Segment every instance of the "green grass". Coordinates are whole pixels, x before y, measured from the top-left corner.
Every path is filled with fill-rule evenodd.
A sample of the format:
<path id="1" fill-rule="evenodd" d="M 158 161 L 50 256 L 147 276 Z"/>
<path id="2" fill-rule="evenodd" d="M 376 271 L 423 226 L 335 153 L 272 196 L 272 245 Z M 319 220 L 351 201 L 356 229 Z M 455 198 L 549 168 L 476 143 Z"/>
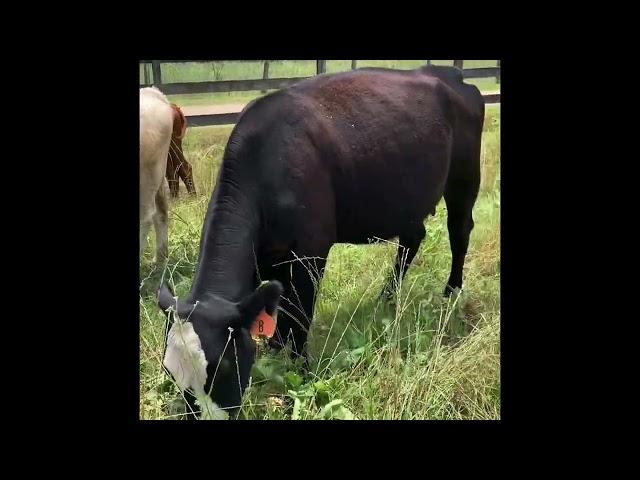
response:
<path id="1" fill-rule="evenodd" d="M 261 79 L 263 75 L 263 65 L 261 61 L 249 62 L 224 61 L 220 62 L 194 63 L 162 64 L 161 69 L 163 83 L 214 81 L 227 80 Z M 173 95 L 169 97 L 174 103 L 184 106 L 224 104 L 233 103 L 247 103 L 251 100 L 264 94 L 259 91 L 248 91 L 246 92 L 229 92 L 205 94 Z M 269 78 L 285 78 L 302 77 L 315 75 L 316 69 L 316 60 L 285 60 L 270 62 Z M 404 69 L 414 69 L 426 64 L 426 60 L 357 60 L 357 67 L 378 67 Z M 477 85 L 482 91 L 496 91 L 500 89 L 494 78 L 471 79 L 467 82 Z M 350 70 L 351 66 L 351 60 L 327 60 L 327 72 L 331 73 Z M 464 68 L 474 68 L 496 66 L 497 60 L 465 60 Z M 434 65 L 452 65 L 454 60 L 433 60 Z M 140 69 L 140 82 L 143 83 L 143 68 L 141 64 Z"/>
<path id="2" fill-rule="evenodd" d="M 321 287 L 310 336 L 311 372 L 306 374 L 289 360 L 285 351 L 277 355 L 262 353 L 252 371 L 252 383 L 245 396 L 241 417 L 252 419 L 317 419 L 321 418 L 396 419 L 500 419 L 500 107 L 488 107 L 482 149 L 482 181 L 480 194 L 474 210 L 475 227 L 472 233 L 465 268 L 465 290 L 450 302 L 442 298 L 441 293 L 449 272 L 451 256 L 446 225 L 446 209 L 443 202 L 426 222 L 427 236 L 404 280 L 395 307 L 376 301 L 385 277 L 392 268 L 396 247 L 389 241 L 367 246 L 337 245 L 332 248 Z M 193 165 L 198 197 L 189 199 L 181 184 L 181 196 L 171 207 L 169 269 L 178 295 L 184 295 L 189 289 L 197 257 L 202 222 L 231 127 L 205 127 L 189 130 L 184 143 L 186 156 Z M 164 316 L 156 305 L 153 293 L 158 284 L 158 272 L 152 271 L 153 238 L 153 234 L 140 270 L 144 279 L 140 299 L 141 362 L 140 367 L 140 406 L 142 419 L 179 419 L 183 407 L 178 389 L 161 368 Z"/>

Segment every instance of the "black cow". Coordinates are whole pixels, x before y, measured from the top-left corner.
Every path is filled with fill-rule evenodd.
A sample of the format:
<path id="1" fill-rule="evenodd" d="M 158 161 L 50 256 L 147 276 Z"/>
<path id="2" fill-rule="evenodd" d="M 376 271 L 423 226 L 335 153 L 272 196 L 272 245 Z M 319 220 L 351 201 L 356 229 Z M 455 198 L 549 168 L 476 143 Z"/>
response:
<path id="1" fill-rule="evenodd" d="M 280 301 L 281 311 L 272 345 L 279 348 L 290 338 L 294 354 L 306 355 L 305 346 L 314 309 L 315 283 L 319 283 L 331 245 L 338 243 L 366 244 L 373 237 L 388 239 L 398 236 L 400 247 L 390 285 L 404 275 L 425 235 L 424 221 L 444 195 L 447 206 L 452 265 L 444 295 L 462 285 L 462 271 L 473 223 L 472 212 L 480 184 L 480 153 L 485 104 L 477 87 L 463 83 L 461 71 L 456 68 L 431 66 L 409 71 L 371 68 L 314 77 L 255 101 L 244 110 L 230 136 L 202 230 L 199 259 L 191 292 L 177 302 L 178 317 L 190 320 L 206 357 L 206 391 L 211 389 L 211 397 L 221 408 L 239 407 L 255 355 L 255 345 L 248 330 L 262 309 L 272 315 Z M 159 305 L 165 311 L 176 303 L 170 290 L 163 284 L 158 293 Z M 259 287 L 263 279 L 272 281 Z"/>

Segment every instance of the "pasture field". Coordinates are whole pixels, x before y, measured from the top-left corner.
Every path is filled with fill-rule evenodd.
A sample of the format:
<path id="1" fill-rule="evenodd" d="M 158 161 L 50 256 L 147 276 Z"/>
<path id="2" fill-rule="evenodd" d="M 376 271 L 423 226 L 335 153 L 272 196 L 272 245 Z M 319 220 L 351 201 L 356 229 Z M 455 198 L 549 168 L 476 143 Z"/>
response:
<path id="1" fill-rule="evenodd" d="M 482 185 L 474 210 L 475 227 L 472 233 L 464 271 L 465 289 L 447 301 L 441 294 L 449 273 L 451 257 L 446 224 L 446 208 L 442 200 L 433 216 L 426 220 L 427 235 L 399 290 L 396 303 L 389 305 L 377 300 L 385 279 L 393 267 L 396 251 L 394 242 L 381 241 L 371 245 L 337 245 L 331 250 L 320 291 L 310 336 L 311 371 L 304 372 L 289 359 L 286 351 L 275 354 L 261 350 L 252 372 L 252 381 L 243 401 L 240 418 L 249 419 L 500 419 L 500 110 L 499 106 L 487 106 L 482 148 Z M 231 127 L 190 128 L 184 141 L 185 157 L 192 163 L 198 196 L 190 199 L 181 183 L 180 198 L 171 204 L 170 227 L 170 257 L 165 275 L 180 297 L 188 292 L 197 260 L 201 228 Z M 154 294 L 162 273 L 154 270 L 151 263 L 155 240 L 152 232 L 141 266 L 140 317 L 140 418 L 145 419 L 182 419 L 184 408 L 179 391 L 162 367 L 165 316 L 156 305 Z"/>
<path id="2" fill-rule="evenodd" d="M 263 78 L 263 62 L 222 62 L 162 64 L 162 79 L 164 83 L 257 79 Z M 261 91 L 248 91 L 244 92 L 233 92 L 181 95 L 169 95 L 171 101 L 181 106 L 225 104 L 230 103 L 247 103 L 253 99 L 263 95 Z M 284 60 L 270 62 L 269 73 L 269 78 L 287 78 L 311 76 L 316 74 L 316 60 Z M 426 60 L 357 60 L 357 67 L 376 67 L 406 69 L 414 69 L 426 64 Z M 468 79 L 467 83 L 476 84 L 481 91 L 499 91 L 500 87 L 493 78 Z M 351 69 L 351 60 L 327 60 L 327 73 L 334 73 Z M 492 67 L 497 65 L 497 60 L 465 60 L 464 68 Z M 453 65 L 453 60 L 433 60 L 433 65 Z M 143 67 L 140 66 L 140 83 L 143 83 Z"/>

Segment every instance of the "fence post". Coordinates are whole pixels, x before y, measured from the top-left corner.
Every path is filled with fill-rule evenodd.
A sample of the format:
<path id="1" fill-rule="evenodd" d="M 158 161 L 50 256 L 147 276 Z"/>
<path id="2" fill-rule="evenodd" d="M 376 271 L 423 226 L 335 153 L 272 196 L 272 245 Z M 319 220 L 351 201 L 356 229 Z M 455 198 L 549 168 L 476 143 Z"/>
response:
<path id="1" fill-rule="evenodd" d="M 143 66 L 144 83 L 147 87 L 150 83 L 149 76 L 149 64 L 147 63 L 143 63 Z"/>
<path id="2" fill-rule="evenodd" d="M 316 71 L 317 69 L 317 75 L 322 74 L 326 72 L 326 60 L 317 60 L 316 62 L 317 66 Z"/>
<path id="3" fill-rule="evenodd" d="M 454 66 L 462 70 L 463 68 L 463 64 L 464 60 L 454 60 Z"/>
<path id="4" fill-rule="evenodd" d="M 497 60 L 497 65 L 498 69 L 496 77 L 496 83 L 499 84 L 500 82 L 500 60 Z"/>
<path id="5" fill-rule="evenodd" d="M 356 66 L 357 62 L 357 60 L 352 60 L 351 63 L 351 69 L 353 70 L 357 68 Z"/>
<path id="6" fill-rule="evenodd" d="M 265 80 L 269 78 L 269 65 L 270 61 L 269 60 L 265 60 L 264 62 L 263 71 L 263 79 L 265 79 Z M 261 93 L 266 93 L 267 91 L 265 90 L 261 90 Z"/>
<path id="7" fill-rule="evenodd" d="M 431 66 L 431 64 L 432 60 L 427 60 L 426 63 L 427 61 L 427 66 Z"/>
<path id="8" fill-rule="evenodd" d="M 152 61 L 153 79 L 153 85 L 157 87 L 158 86 L 162 84 L 161 71 L 161 66 L 160 61 L 154 61 L 156 60 Z"/>

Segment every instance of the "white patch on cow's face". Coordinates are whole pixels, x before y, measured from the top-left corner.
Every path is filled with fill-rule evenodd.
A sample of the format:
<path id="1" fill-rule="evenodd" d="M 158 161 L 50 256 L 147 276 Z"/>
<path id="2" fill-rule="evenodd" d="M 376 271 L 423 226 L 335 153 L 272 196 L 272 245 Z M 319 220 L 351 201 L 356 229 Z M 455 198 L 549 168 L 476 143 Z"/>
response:
<path id="1" fill-rule="evenodd" d="M 206 370 L 208 363 L 199 338 L 195 331 L 191 322 L 187 322 L 177 319 L 173 324 L 168 334 L 167 345 L 164 361 L 164 365 L 173 376 L 180 389 L 184 391 L 188 388 L 193 388 L 197 401 L 201 408 L 201 420 L 228 420 L 229 414 L 218 406 L 204 390 L 207 375 Z"/>
<path id="2" fill-rule="evenodd" d="M 171 328 L 168 335 L 166 352 L 163 364 L 170 372 L 178 385 L 183 391 L 190 387 L 194 390 L 196 397 L 204 397 L 204 387 L 207 376 L 206 370 L 208 363 L 201 345 L 200 339 L 194 330 L 191 322 L 186 322 L 176 319 Z"/>

